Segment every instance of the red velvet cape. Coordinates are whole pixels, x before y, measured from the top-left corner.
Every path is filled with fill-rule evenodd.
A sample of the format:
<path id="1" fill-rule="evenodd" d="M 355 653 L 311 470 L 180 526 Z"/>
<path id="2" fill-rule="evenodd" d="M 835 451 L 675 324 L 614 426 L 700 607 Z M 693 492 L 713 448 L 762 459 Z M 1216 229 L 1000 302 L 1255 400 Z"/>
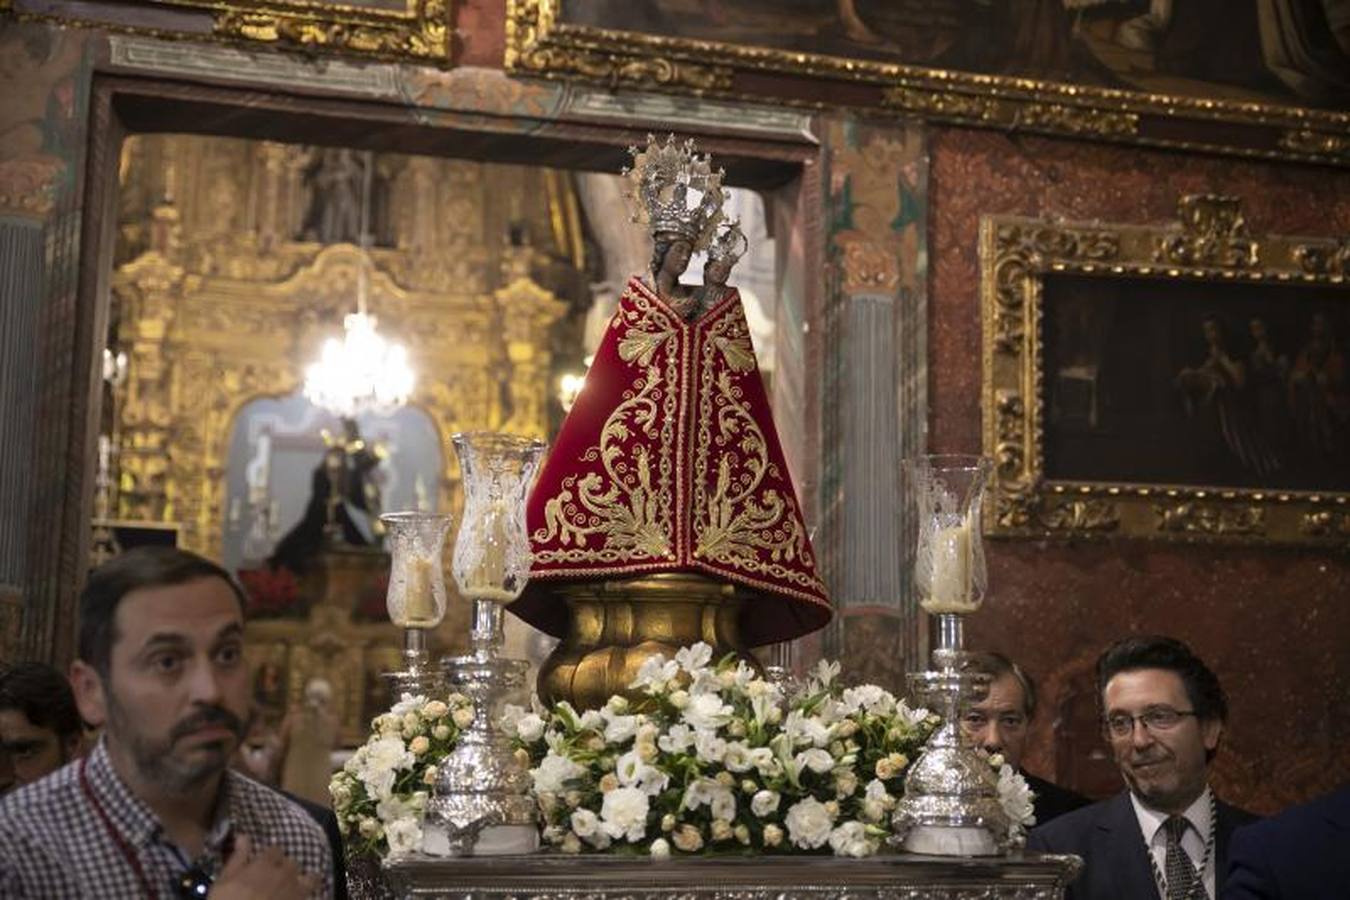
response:
<path id="1" fill-rule="evenodd" d="M 631 278 L 599 347 L 583 387 L 545 463 L 528 502 L 527 519 L 533 555 L 530 588 L 509 610 L 544 631 L 562 636 L 567 623 L 566 605 L 540 586 L 547 580 L 595 580 L 662 572 L 694 572 L 743 585 L 757 595 L 742 612 L 742 637 L 749 646 L 791 639 L 822 627 L 831 615 L 826 588 L 816 573 L 815 559 L 773 421 L 738 293 L 733 289 L 693 323 L 686 322 L 637 277 Z"/>

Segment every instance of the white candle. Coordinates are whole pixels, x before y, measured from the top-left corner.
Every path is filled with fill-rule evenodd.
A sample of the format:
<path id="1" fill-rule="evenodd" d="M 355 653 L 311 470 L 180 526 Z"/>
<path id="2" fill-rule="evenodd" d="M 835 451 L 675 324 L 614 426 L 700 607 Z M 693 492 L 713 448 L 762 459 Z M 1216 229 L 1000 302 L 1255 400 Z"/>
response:
<path id="1" fill-rule="evenodd" d="M 934 614 L 971 612 L 978 608 L 978 602 L 972 595 L 972 556 L 971 523 L 967 520 L 960 524 L 938 528 L 931 543 L 931 563 L 927 596 L 920 605 L 927 611 Z"/>
<path id="2" fill-rule="evenodd" d="M 426 626 L 434 623 L 436 618 L 436 608 L 433 590 L 432 561 L 424 557 L 413 556 L 407 570 L 405 593 L 404 616 L 410 626 Z"/>

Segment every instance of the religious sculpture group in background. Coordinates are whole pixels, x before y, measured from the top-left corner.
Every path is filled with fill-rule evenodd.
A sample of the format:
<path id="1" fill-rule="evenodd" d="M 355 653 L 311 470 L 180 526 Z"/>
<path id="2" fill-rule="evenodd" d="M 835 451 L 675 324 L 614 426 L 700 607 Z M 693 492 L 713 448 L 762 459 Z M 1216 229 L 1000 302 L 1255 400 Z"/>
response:
<path id="1" fill-rule="evenodd" d="M 326 545 L 379 546 L 381 538 L 381 494 L 375 471 L 386 454 L 382 447 L 364 440 L 355 419 L 342 418 L 343 435 L 333 435 L 325 429 L 323 436 L 327 448 L 320 463 L 313 471 L 310 496 L 303 518 L 281 539 L 268 563 L 273 568 L 286 568 L 303 575 L 313 557 Z"/>

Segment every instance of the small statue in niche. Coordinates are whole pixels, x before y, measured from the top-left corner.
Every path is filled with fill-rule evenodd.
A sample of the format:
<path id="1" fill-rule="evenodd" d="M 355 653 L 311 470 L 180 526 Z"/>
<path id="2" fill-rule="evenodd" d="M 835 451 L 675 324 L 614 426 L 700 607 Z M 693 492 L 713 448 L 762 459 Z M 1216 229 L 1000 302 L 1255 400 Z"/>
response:
<path id="1" fill-rule="evenodd" d="M 361 436 L 358 424 L 353 418 L 342 418 L 344 434 L 339 438 L 324 430 L 323 435 L 327 447 L 320 465 L 314 470 L 310 497 L 304 516 L 281 540 L 268 562 L 272 568 L 284 567 L 303 575 L 313 557 L 326 545 L 378 546 L 383 538 L 379 520 L 381 497 L 376 471 L 386 454 L 381 446 L 368 443 Z"/>
<path id="2" fill-rule="evenodd" d="M 306 174 L 310 198 L 310 202 L 303 229 L 303 238 L 329 244 L 344 242 L 360 243 L 361 215 L 365 167 L 351 148 L 327 148 L 319 152 L 318 160 Z"/>

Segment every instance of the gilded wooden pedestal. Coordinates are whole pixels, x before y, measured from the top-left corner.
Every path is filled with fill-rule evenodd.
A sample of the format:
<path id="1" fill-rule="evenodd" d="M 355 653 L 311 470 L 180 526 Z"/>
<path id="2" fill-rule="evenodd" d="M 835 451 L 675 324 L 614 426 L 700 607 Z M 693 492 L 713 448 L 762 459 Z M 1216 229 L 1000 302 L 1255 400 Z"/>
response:
<path id="1" fill-rule="evenodd" d="M 628 689 L 645 659 L 659 653 L 671 659 L 680 648 L 703 640 L 712 647 L 714 660 L 734 651 L 757 665 L 742 644 L 739 631 L 739 613 L 746 597 L 744 589 L 698 575 L 669 573 L 629 579 L 555 585 L 552 589 L 559 602 L 566 602 L 570 611 L 570 631 L 540 668 L 537 692 L 546 704 L 567 700 L 579 709 L 601 707 L 614 693 L 638 697 Z"/>

